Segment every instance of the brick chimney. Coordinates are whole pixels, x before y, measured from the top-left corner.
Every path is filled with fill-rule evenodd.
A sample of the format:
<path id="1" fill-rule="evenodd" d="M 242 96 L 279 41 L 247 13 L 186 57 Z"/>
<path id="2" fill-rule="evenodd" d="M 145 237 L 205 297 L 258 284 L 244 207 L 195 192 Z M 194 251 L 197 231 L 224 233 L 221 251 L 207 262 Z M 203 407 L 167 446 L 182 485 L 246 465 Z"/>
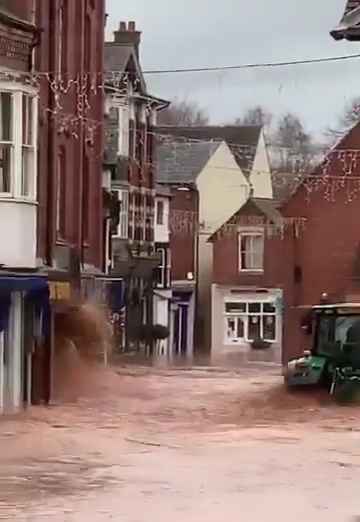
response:
<path id="1" fill-rule="evenodd" d="M 114 32 L 114 43 L 122 45 L 132 45 L 136 52 L 137 56 L 139 56 L 139 48 L 141 40 L 141 32 L 136 30 L 136 23 L 133 21 L 129 21 L 128 24 L 124 21 L 120 21 L 118 30 Z"/>

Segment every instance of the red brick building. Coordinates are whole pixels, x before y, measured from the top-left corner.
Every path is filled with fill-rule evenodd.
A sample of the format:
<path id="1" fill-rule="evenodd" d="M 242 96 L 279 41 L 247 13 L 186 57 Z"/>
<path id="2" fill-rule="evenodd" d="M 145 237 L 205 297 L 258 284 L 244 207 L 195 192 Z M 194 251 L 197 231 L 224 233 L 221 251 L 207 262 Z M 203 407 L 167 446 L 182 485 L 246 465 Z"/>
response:
<path id="1" fill-rule="evenodd" d="M 172 187 L 171 192 L 172 196 L 170 204 L 171 236 L 170 246 L 172 254 L 172 281 L 185 281 L 191 279 L 196 280 L 198 247 L 197 240 L 198 235 L 199 203 L 199 195 L 196 187 L 190 186 Z"/>
<path id="2" fill-rule="evenodd" d="M 271 322 L 266 316 L 264 305 L 250 306 L 253 301 L 263 301 L 270 289 L 276 289 L 278 296 L 275 313 L 281 318 L 276 335 L 269 340 L 278 342 L 283 362 L 299 354 L 312 343 L 302 332 L 301 326 L 306 314 L 306 309 L 325 298 L 334 302 L 357 298 L 360 294 L 360 243 L 357 227 L 360 180 L 360 125 L 358 124 L 330 152 L 322 164 L 306 178 L 293 196 L 279 209 L 274 209 L 274 203 L 262 200 L 249 201 L 230 222 L 212 238 L 214 251 L 213 332 L 226 327 L 228 318 L 229 331 L 220 334 L 229 339 L 222 350 L 235 352 L 242 346 L 249 348 L 248 341 L 259 334 L 266 340 L 268 334 L 264 335 L 264 327 L 254 326 L 254 333 L 247 334 L 246 328 L 249 322 L 254 321 L 254 325 L 260 321 Z M 219 349 L 220 337 L 215 332 L 213 350 Z M 243 298 L 249 292 L 257 294 L 255 299 L 250 296 Z M 275 223 L 276 235 L 273 226 L 268 226 Z"/>
<path id="3" fill-rule="evenodd" d="M 73 289 L 80 287 L 80 271 L 83 276 L 94 276 L 103 270 L 103 212 L 102 201 L 103 95 L 102 82 L 105 11 L 104 0 L 38 0 L 36 7 L 36 23 L 42 36 L 36 53 L 36 68 L 40 78 L 39 139 L 41 144 L 39 151 L 39 207 L 38 252 L 39 264 L 43 264 L 48 270 L 50 278 L 56 281 L 64 279 L 73 282 Z"/>
<path id="4" fill-rule="evenodd" d="M 237 354 L 240 358 L 280 362 L 283 330 L 284 268 L 279 262 L 283 255 L 286 244 L 283 240 L 283 218 L 272 200 L 266 199 L 250 198 L 238 212 L 209 239 L 213 244 L 212 326 L 212 335 L 211 352 L 214 359 Z M 269 349 L 263 352 L 258 352 L 252 349 L 254 340 L 263 339 L 268 342 Z"/>

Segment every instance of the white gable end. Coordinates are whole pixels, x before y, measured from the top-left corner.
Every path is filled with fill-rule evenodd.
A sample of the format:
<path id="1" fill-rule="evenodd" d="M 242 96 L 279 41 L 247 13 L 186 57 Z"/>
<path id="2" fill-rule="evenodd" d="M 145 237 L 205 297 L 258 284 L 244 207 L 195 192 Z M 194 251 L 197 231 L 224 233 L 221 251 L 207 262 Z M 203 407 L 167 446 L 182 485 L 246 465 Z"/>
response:
<path id="1" fill-rule="evenodd" d="M 271 171 L 268 153 L 263 132 L 261 131 L 260 137 L 258 143 L 252 171 L 250 175 L 249 180 L 254 190 L 254 197 L 261 198 L 273 198 L 273 193 Z"/>
<path id="2" fill-rule="evenodd" d="M 232 153 L 227 144 L 223 142 L 219 146 L 199 175 L 197 179 L 197 187 L 199 191 L 200 199 L 200 223 L 204 224 L 207 233 L 212 233 L 231 217 L 245 202 L 249 195 L 249 183 L 239 167 Z"/>

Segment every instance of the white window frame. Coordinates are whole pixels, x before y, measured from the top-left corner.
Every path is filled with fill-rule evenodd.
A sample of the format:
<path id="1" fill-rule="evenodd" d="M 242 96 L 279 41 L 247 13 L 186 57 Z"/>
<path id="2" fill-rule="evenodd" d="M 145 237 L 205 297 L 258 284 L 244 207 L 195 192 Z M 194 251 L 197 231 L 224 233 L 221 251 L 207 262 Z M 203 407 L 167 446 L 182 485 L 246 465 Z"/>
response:
<path id="1" fill-rule="evenodd" d="M 129 133 L 130 111 L 129 106 L 125 104 L 118 105 L 118 156 L 129 157 Z"/>
<path id="2" fill-rule="evenodd" d="M 161 275 L 160 280 L 160 284 L 158 281 L 157 286 L 157 287 L 162 289 L 166 288 L 166 278 L 167 280 L 166 271 L 167 267 L 166 266 L 166 248 L 162 247 L 158 247 L 156 250 L 157 254 L 160 254 L 161 258 L 161 260 L 158 266 L 158 269 Z"/>
<path id="3" fill-rule="evenodd" d="M 166 250 L 166 278 L 165 282 L 166 288 L 170 288 L 171 286 L 171 249 L 169 248 L 167 249 Z"/>
<path id="4" fill-rule="evenodd" d="M 0 192 L 0 197 L 4 198 L 26 200 L 36 202 L 37 196 L 37 144 L 38 122 L 38 95 L 35 89 L 15 82 L 0 82 L 0 92 L 12 94 L 12 133 L 10 142 L 0 142 L 4 144 L 8 143 L 11 147 L 10 180 L 10 192 Z M 23 96 L 29 96 L 32 106 L 32 120 L 30 123 L 32 127 L 32 139 L 31 143 L 25 144 L 23 139 L 24 135 L 23 122 Z M 23 167 L 24 157 L 24 147 L 27 151 L 27 154 L 32 153 L 32 157 L 30 162 L 31 168 L 31 175 L 29 183 L 29 193 L 25 194 L 24 187 Z"/>
<path id="5" fill-rule="evenodd" d="M 267 301 L 268 300 L 260 301 L 252 301 L 244 299 L 240 301 L 232 300 L 226 300 L 224 303 L 224 337 L 226 345 L 249 343 L 253 342 L 249 335 L 249 325 L 251 317 L 258 317 L 260 322 L 260 336 L 266 341 L 273 343 L 277 343 L 280 335 L 278 325 L 278 311 L 275 299 Z M 227 333 L 228 323 L 228 319 L 243 320 L 244 324 L 244 336 L 240 338 L 237 337 L 230 339 Z M 275 338 L 264 338 L 264 317 L 273 317 L 275 328 Z M 227 312 L 226 307 L 229 303 L 245 304 L 245 309 L 242 313 L 242 311 Z M 250 312 L 249 306 L 255 304 L 260 305 L 260 312 Z M 274 306 L 274 312 L 264 312 L 264 306 L 266 304 Z"/>
<path id="6" fill-rule="evenodd" d="M 157 199 L 156 202 L 156 225 L 161 227 L 165 226 L 165 201 L 162 199 Z M 161 224 L 158 220 L 159 216 L 159 205 L 162 205 L 162 220 Z"/>
<path id="7" fill-rule="evenodd" d="M 118 199 L 120 203 L 119 218 L 119 222 L 116 233 L 113 237 L 120 239 L 129 239 L 128 229 L 129 231 L 129 191 L 126 189 L 117 189 L 113 191 L 118 193 Z"/>
<path id="8" fill-rule="evenodd" d="M 264 269 L 264 232 L 263 228 L 246 228 L 240 229 L 238 237 L 238 252 L 239 258 L 238 263 L 239 271 L 242 272 L 263 273 Z M 254 238 L 261 238 L 262 240 L 261 263 L 261 267 L 254 267 L 250 268 L 242 266 L 242 239 L 247 237 Z M 250 250 L 250 256 L 256 255 L 256 250 Z"/>

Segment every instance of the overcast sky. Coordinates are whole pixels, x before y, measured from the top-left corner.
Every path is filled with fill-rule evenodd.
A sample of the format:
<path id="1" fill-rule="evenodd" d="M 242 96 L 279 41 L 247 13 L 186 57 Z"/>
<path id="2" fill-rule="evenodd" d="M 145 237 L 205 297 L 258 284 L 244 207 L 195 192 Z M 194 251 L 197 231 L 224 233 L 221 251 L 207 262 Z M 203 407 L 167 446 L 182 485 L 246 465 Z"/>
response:
<path id="1" fill-rule="evenodd" d="M 108 24 L 107 28 L 108 38 L 112 38 L 112 32 L 121 20 L 135 20 L 138 28 L 143 32 L 141 54 L 143 69 L 231 65 L 244 63 L 278 61 L 360 53 L 360 43 L 334 42 L 328 33 L 339 21 L 344 9 L 345 0 L 179 0 L 107 0 Z M 154 76 L 146 76 L 152 94 L 171 99 L 178 97 L 196 101 L 208 111 L 214 123 L 229 123 L 254 104 L 263 104 L 276 115 L 289 110 L 301 115 L 308 130 L 318 133 L 329 125 L 333 125 L 347 100 L 356 95 L 360 95 L 360 59 L 337 63 L 311 65 L 274 69 Z"/>

